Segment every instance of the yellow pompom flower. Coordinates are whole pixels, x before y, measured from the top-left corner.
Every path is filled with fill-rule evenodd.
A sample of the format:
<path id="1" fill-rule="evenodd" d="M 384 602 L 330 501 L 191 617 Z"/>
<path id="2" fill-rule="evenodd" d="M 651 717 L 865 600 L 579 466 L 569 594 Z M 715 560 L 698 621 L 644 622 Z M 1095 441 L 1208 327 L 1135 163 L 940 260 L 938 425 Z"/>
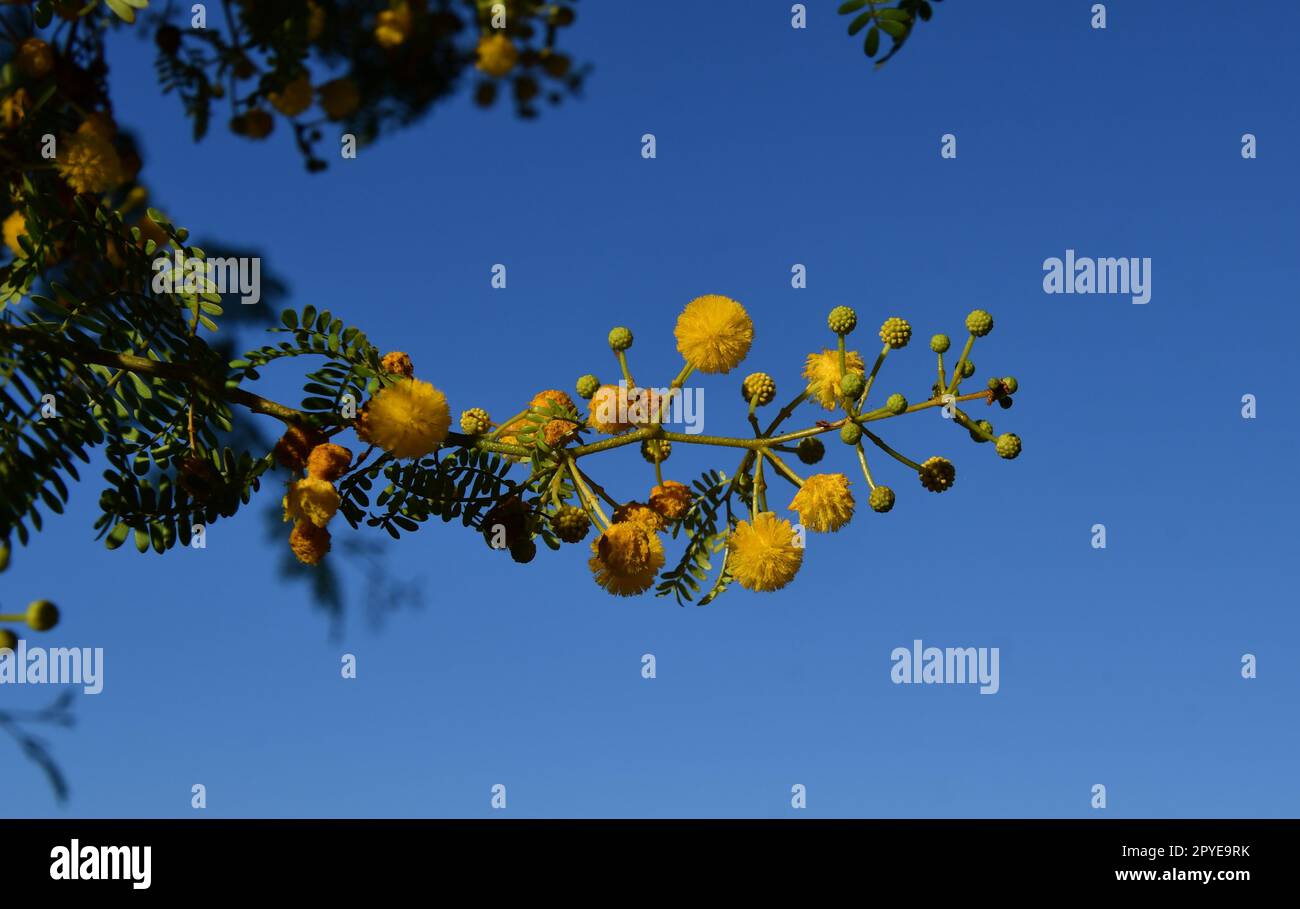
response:
<path id="1" fill-rule="evenodd" d="M 664 529 L 666 523 L 662 515 L 650 506 L 643 503 L 632 501 L 619 506 L 614 510 L 613 519 L 616 523 L 629 522 L 635 522 L 652 531 L 659 531 Z"/>
<path id="2" fill-rule="evenodd" d="M 111 143 L 92 130 L 80 131 L 61 140 L 56 160 L 57 169 L 67 184 L 76 192 L 105 192 L 122 182 L 122 171 L 120 158 Z"/>
<path id="3" fill-rule="evenodd" d="M 650 588 L 658 571 L 665 563 L 664 547 L 658 535 L 637 522 L 614 523 L 591 544 L 592 554 L 588 564 L 596 583 L 613 595 L 628 596 L 640 594 Z"/>
<path id="4" fill-rule="evenodd" d="M 807 389 L 811 397 L 827 410 L 837 409 L 841 381 L 845 373 L 840 368 L 838 350 L 825 349 L 820 353 L 808 354 L 802 376 L 808 380 Z M 846 351 L 845 361 L 848 372 L 855 372 L 861 375 L 865 374 L 864 362 L 858 351 Z"/>
<path id="5" fill-rule="evenodd" d="M 407 353 L 400 351 L 393 351 L 384 355 L 381 360 L 381 368 L 386 372 L 408 378 L 414 375 L 413 361 Z"/>
<path id="6" fill-rule="evenodd" d="M 26 235 L 26 223 L 25 218 L 21 212 L 15 210 L 8 215 L 3 223 L 3 241 L 15 257 L 25 257 L 26 253 L 19 242 L 19 237 Z"/>
<path id="7" fill-rule="evenodd" d="M 674 332 L 679 353 L 698 370 L 707 373 L 727 373 L 743 361 L 751 346 L 754 334 L 754 327 L 751 318 L 739 302 L 720 295 L 705 295 L 690 301 L 678 318 Z"/>
<path id="8" fill-rule="evenodd" d="M 330 480 L 310 476 L 291 483 L 288 491 L 282 501 L 285 521 L 309 522 L 319 527 L 325 526 L 336 512 L 341 499 Z"/>
<path id="9" fill-rule="evenodd" d="M 481 37 L 477 49 L 477 58 L 476 67 L 481 71 L 497 79 L 512 71 L 518 60 L 518 52 L 513 43 L 506 35 L 496 30 L 492 35 Z"/>
<path id="10" fill-rule="evenodd" d="M 281 92 L 268 94 L 268 100 L 273 107 L 286 117 L 294 117 L 304 112 L 312 105 L 313 91 L 309 76 L 305 74 L 289 82 Z"/>
<path id="11" fill-rule="evenodd" d="M 760 512 L 751 522 L 741 521 L 728 537 L 728 553 L 727 568 L 742 587 L 754 591 L 772 591 L 782 588 L 792 580 L 802 564 L 803 549 L 796 544 L 796 535 L 791 523 L 770 512 Z"/>
<path id="12" fill-rule="evenodd" d="M 374 38 L 379 45 L 386 48 L 391 48 L 399 46 L 405 42 L 409 36 L 412 29 L 412 12 L 408 4 L 402 3 L 395 9 L 381 11 L 378 15 L 374 32 Z"/>
<path id="13" fill-rule="evenodd" d="M 451 413 L 445 394 L 429 383 L 413 378 L 409 378 L 379 391 L 367 404 L 365 426 L 367 439 L 398 458 L 417 458 L 429 454 L 445 440 L 450 429 Z"/>
<path id="14" fill-rule="evenodd" d="M 318 526 L 309 521 L 300 521 L 295 524 L 290 536 L 290 547 L 295 556 L 304 564 L 316 565 L 330 549 L 330 532 L 324 527 Z"/>
<path id="15" fill-rule="evenodd" d="M 660 485 L 653 486 L 648 505 L 668 521 L 678 520 L 685 516 L 691 505 L 694 497 L 691 488 L 684 484 L 670 480 L 666 480 Z"/>
<path id="16" fill-rule="evenodd" d="M 849 489 L 850 482 L 844 473 L 830 474 L 817 474 L 809 477 L 796 494 L 789 507 L 800 515 L 800 521 L 807 529 L 817 532 L 834 532 L 849 522 L 854 513 L 855 501 Z"/>
<path id="17" fill-rule="evenodd" d="M 310 477 L 332 482 L 338 479 L 346 472 L 352 461 L 352 451 L 342 446 L 331 443 L 318 444 L 311 450 L 307 460 L 307 472 Z"/>

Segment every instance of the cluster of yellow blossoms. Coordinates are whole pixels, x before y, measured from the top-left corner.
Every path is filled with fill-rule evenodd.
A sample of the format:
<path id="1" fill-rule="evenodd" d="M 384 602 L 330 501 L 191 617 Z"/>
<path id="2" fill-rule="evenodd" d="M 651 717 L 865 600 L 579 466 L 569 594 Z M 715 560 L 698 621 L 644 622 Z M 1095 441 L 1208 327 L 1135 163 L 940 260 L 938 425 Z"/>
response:
<path id="1" fill-rule="evenodd" d="M 990 380 L 987 391 L 958 396 L 960 381 L 975 370 L 968 358 L 973 340 L 991 331 L 993 319 L 978 309 L 966 319 L 971 337 L 949 377 L 942 358 L 950 343 L 945 335 L 935 335 L 930 346 L 939 356 L 939 379 L 926 402 L 912 406 L 895 393 L 878 409 L 864 409 L 869 390 L 887 354 L 908 344 L 912 327 L 897 316 L 886 320 L 879 333 L 884 346 L 869 373 L 861 353 L 845 348 L 845 338 L 856 326 L 857 315 L 847 307 L 836 307 L 828 320 L 839 346 L 807 355 L 800 392 L 763 433 L 755 409 L 774 400 L 777 385 L 766 373 L 752 373 L 741 383 L 755 437 L 746 439 L 672 433 L 662 425 L 668 405 L 692 373 L 727 374 L 747 357 L 754 339 L 754 323 L 741 303 L 719 294 L 692 299 L 680 314 L 673 333 L 685 366 L 667 389 L 641 389 L 633 380 L 625 352 L 632 346 L 632 331 L 616 327 L 608 338 L 624 379 L 617 385 L 602 383 L 592 374 L 578 379 L 577 392 L 589 404 L 585 416 L 567 392 L 551 388 L 535 394 L 523 412 L 497 424 L 482 407 L 464 410 L 453 438 L 448 400 L 440 390 L 415 378 L 409 356 L 391 352 L 381 364 L 392 380 L 368 400 L 353 425 L 359 439 L 400 459 L 422 458 L 446 443 L 505 455 L 513 461 L 531 463 L 534 480 L 542 470 L 548 492 L 527 506 L 513 492 L 483 519 L 483 528 L 502 527 L 513 558 L 530 562 L 537 550 L 531 539 L 541 521 L 561 543 L 581 543 L 595 524 L 588 565 L 597 584 L 612 594 L 627 597 L 648 591 L 666 564 L 663 534 L 685 529 L 693 544 L 700 525 L 688 520 L 701 500 L 690 486 L 663 477 L 662 467 L 675 441 L 744 449 L 746 455 L 723 493 L 728 501 L 726 526 L 705 544 L 725 550 L 724 577 L 751 591 L 776 591 L 791 582 L 803 563 L 805 532 L 834 533 L 852 521 L 857 503 L 845 473 L 818 473 L 802 479 L 779 455 L 793 451 L 805 465 L 819 462 L 825 450 L 817 435 L 838 429 L 841 440 L 855 448 L 870 493 L 867 504 L 878 514 L 892 510 L 895 492 L 873 480 L 862 445 L 863 437 L 915 471 L 923 488 L 938 493 L 952 487 L 956 470 L 948 459 L 934 456 L 919 464 L 894 451 L 870 431 L 868 423 L 929 407 L 944 405 L 977 442 L 992 441 L 1001 458 L 1015 458 L 1021 450 L 1018 435 L 994 436 L 989 422 L 970 420 L 955 404 L 976 399 L 1008 406 L 1018 383 L 1010 377 Z M 325 525 L 340 505 L 334 483 L 352 461 L 348 450 L 315 438 L 300 439 L 292 429 L 280 445 L 299 453 L 281 461 L 302 464 L 307 475 L 293 481 L 285 501 L 285 519 L 295 521 L 293 548 L 303 561 L 316 562 L 329 546 Z M 656 480 L 645 501 L 616 501 L 578 466 L 578 458 L 639 441 L 643 457 L 654 466 Z M 773 435 L 777 425 L 806 400 L 844 415 L 802 430 Z M 799 517 L 797 525 L 768 509 L 764 466 L 796 487 L 788 509 Z M 732 517 L 729 500 L 737 492 L 749 508 L 748 520 Z M 579 434 L 591 430 L 607 438 L 583 444 Z M 602 500 L 613 509 L 607 517 Z"/>

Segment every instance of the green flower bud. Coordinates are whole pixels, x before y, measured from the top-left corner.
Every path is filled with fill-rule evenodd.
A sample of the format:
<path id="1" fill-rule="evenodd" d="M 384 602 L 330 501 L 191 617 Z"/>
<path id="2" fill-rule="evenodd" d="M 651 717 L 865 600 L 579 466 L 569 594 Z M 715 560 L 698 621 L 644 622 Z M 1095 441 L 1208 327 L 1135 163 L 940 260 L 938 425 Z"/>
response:
<path id="1" fill-rule="evenodd" d="M 975 366 L 972 360 L 967 360 L 962 363 L 960 371 L 962 378 L 968 378 L 975 373 Z"/>
<path id="2" fill-rule="evenodd" d="M 642 441 L 640 448 L 642 457 L 649 463 L 661 463 L 669 458 L 672 446 L 670 441 L 663 439 L 647 439 Z"/>
<path id="3" fill-rule="evenodd" d="M 850 307 L 841 305 L 833 308 L 828 315 L 828 327 L 838 335 L 846 335 L 852 332 L 856 326 L 857 319 L 856 312 Z"/>
<path id="4" fill-rule="evenodd" d="M 601 384 L 598 378 L 594 375 L 590 374 L 585 374 L 577 380 L 576 387 L 577 392 L 580 397 L 585 400 L 590 400 L 598 390 Z"/>
<path id="5" fill-rule="evenodd" d="M 0 650 L 5 649 L 12 651 L 16 650 L 18 641 L 17 635 L 12 631 L 8 629 L 0 629 Z"/>
<path id="6" fill-rule="evenodd" d="M 940 354 L 945 352 L 950 348 L 951 344 L 949 337 L 943 334 L 935 334 L 930 341 L 930 346 L 932 351 Z"/>
<path id="7" fill-rule="evenodd" d="M 892 414 L 899 415 L 905 412 L 909 406 L 906 397 L 898 392 L 888 397 L 885 404 L 885 408 Z"/>
<path id="8" fill-rule="evenodd" d="M 37 600 L 30 604 L 26 612 L 26 621 L 30 629 L 37 631 L 48 631 L 57 625 L 59 620 L 59 611 L 53 603 L 47 600 Z"/>
<path id="9" fill-rule="evenodd" d="M 1005 459 L 1014 459 L 1021 453 L 1021 441 L 1019 437 L 1012 433 L 1005 433 L 997 437 L 995 445 L 998 455 Z"/>
<path id="10" fill-rule="evenodd" d="M 865 379 L 862 374 L 855 372 L 848 372 L 841 379 L 841 390 L 845 397 L 850 400 L 856 400 L 862 393 L 865 388 Z"/>
<path id="11" fill-rule="evenodd" d="M 971 334 L 977 337 L 982 337 L 990 333 L 994 324 L 992 316 L 987 312 L 983 310 L 975 309 L 966 318 L 965 323 L 968 330 Z"/>
<path id="12" fill-rule="evenodd" d="M 890 317 L 882 324 L 879 334 L 880 340 L 894 349 L 905 347 L 910 340 L 911 330 L 910 324 L 904 319 L 897 317 Z"/>
<path id="13" fill-rule="evenodd" d="M 566 505 L 561 507 L 550 517 L 551 527 L 557 537 L 563 542 L 572 544 L 577 543 L 586 537 L 591 525 L 590 519 L 585 511 L 581 508 Z"/>
<path id="14" fill-rule="evenodd" d="M 891 510 L 895 503 L 895 494 L 889 487 L 883 486 L 876 486 L 871 492 L 868 499 L 868 503 L 873 510 L 879 513 L 885 513 Z"/>
<path id="15" fill-rule="evenodd" d="M 812 465 L 821 461 L 825 453 L 825 448 L 820 439 L 813 437 L 806 437 L 801 439 L 796 448 L 797 455 L 801 462 L 808 465 Z"/>
<path id="16" fill-rule="evenodd" d="M 747 402 L 755 398 L 758 405 L 766 405 L 774 399 L 776 394 L 776 385 L 771 376 L 765 373 L 755 372 L 746 377 L 742 383 L 742 396 Z"/>
<path id="17" fill-rule="evenodd" d="M 851 445 L 856 445 L 860 440 L 862 435 L 862 431 L 859 425 L 853 422 L 848 422 L 843 425 L 840 434 L 841 440 L 845 443 Z"/>
<path id="18" fill-rule="evenodd" d="M 633 342 L 633 336 L 631 330 L 625 327 L 616 327 L 610 331 L 608 338 L 609 345 L 613 351 L 624 351 L 630 348 Z"/>
<path id="19" fill-rule="evenodd" d="M 1009 377 L 1003 377 L 1001 381 L 1002 386 L 1007 394 L 1015 394 L 1018 390 L 1018 382 L 1015 377 L 1007 376 Z"/>
<path id="20" fill-rule="evenodd" d="M 481 408 L 470 408 L 462 413 L 460 419 L 461 431 L 468 435 L 480 435 L 487 432 L 491 426 L 489 413 Z"/>

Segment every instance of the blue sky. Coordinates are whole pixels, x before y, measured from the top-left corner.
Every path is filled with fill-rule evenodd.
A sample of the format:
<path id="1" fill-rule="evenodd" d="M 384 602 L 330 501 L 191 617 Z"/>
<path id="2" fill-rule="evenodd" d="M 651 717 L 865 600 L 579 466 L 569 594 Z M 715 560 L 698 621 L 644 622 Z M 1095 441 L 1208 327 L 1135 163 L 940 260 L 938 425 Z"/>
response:
<path id="1" fill-rule="evenodd" d="M 942 453 L 958 465 L 956 488 L 937 497 L 879 456 L 873 470 L 900 498 L 888 516 L 863 511 L 839 534 L 813 537 L 797 582 L 773 595 L 733 590 L 706 609 L 603 594 L 574 547 L 517 567 L 469 532 L 435 524 L 389 548 L 393 577 L 422 583 L 424 604 L 368 625 L 360 567 L 347 565 L 351 611 L 338 641 L 302 588 L 275 579 L 281 550 L 265 541 L 263 508 L 280 494 L 274 482 L 239 519 L 214 527 L 207 550 L 148 557 L 104 550 L 90 535 L 98 491 L 88 485 L 0 580 L 5 605 L 45 595 L 62 605 L 65 622 L 39 642 L 106 648 L 105 692 L 77 700 L 78 727 L 46 735 L 72 782 L 70 805 L 57 807 L 35 768 L 1 740 L 8 776 L 3 815 L 191 816 L 190 785 L 208 787 L 208 816 L 487 816 L 491 785 L 506 784 L 509 816 L 1296 816 L 1297 670 L 1292 460 L 1300 438 L 1287 417 L 1298 284 L 1294 33 L 1300 12 L 1282 3 L 1250 16 L 1225 16 L 1214 3 L 1110 3 L 1107 30 L 1089 28 L 1089 3 L 941 4 L 901 55 L 874 72 L 831 2 L 811 4 L 807 30 L 789 28 L 789 3 L 717 1 L 681 8 L 584 5 L 567 46 L 596 67 L 584 96 L 527 124 L 459 99 L 320 176 L 304 173 L 283 127 L 262 146 L 217 133 L 193 146 L 175 98 L 157 94 L 150 44 L 124 37 L 112 49 L 118 120 L 138 130 L 158 203 L 196 233 L 256 247 L 291 284 L 293 305 L 312 303 L 363 327 L 383 349 L 403 348 L 453 405 L 513 414 L 534 391 L 616 371 L 603 339 L 614 324 L 632 327 L 637 377 L 664 385 L 679 368 L 670 329 L 683 304 L 703 292 L 733 295 L 753 313 L 757 340 L 740 373 L 705 380 L 707 432 L 744 432 L 737 383 L 751 369 L 771 372 L 786 400 L 805 354 L 832 343 L 824 314 L 837 303 L 857 307 L 864 342 L 887 315 L 908 317 L 919 342 L 890 357 L 876 388 L 924 398 L 934 365 L 923 340 L 985 307 L 998 325 L 974 350 L 977 388 L 992 374 L 1019 378 L 1016 406 L 989 419 L 1024 438 L 1024 455 L 1007 463 L 931 411 L 886 424 L 888 440 L 916 459 Z M 890 652 L 919 638 L 932 645 L 1000 647 L 1002 689 L 890 684 Z M 1043 294 L 1042 261 L 1072 248 L 1081 255 L 1151 257 L 1153 299 Z M 643 497 L 653 475 L 632 449 L 591 460 L 596 477 L 625 497 Z M 736 459 L 678 445 L 665 474 L 683 480 Z M 851 451 L 830 438 L 823 468 L 855 473 Z M 4 704 L 34 707 L 54 692 L 5 689 Z M 266 387 L 293 402 L 293 375 L 275 372 Z M 340 679 L 341 653 L 358 655 L 359 679 Z M 508 289 L 489 287 L 492 264 L 508 265 Z M 942 134 L 957 135 L 957 160 L 939 158 Z M 807 786 L 807 811 L 790 809 L 791 785 Z M 1240 157 L 1242 133 L 1258 136 L 1258 159 Z M 1240 658 L 1257 654 L 1259 678 L 1242 680 Z M 1107 785 L 1105 812 L 1088 807 L 1094 783 Z M 641 654 L 656 654 L 658 678 L 640 678 Z M 808 266 L 808 288 L 790 288 L 792 264 Z M 1090 548 L 1090 527 L 1106 524 L 1108 549 Z M 1240 418 L 1245 393 L 1259 398 L 1258 419 Z M 656 134 L 658 158 L 639 156 L 645 132 Z"/>

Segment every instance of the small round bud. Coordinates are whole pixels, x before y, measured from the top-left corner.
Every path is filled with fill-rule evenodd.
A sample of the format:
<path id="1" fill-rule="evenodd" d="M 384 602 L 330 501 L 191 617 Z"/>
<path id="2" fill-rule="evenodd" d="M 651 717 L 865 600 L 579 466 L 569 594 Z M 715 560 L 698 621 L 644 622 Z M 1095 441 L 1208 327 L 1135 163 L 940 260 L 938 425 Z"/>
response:
<path id="1" fill-rule="evenodd" d="M 972 360 L 965 360 L 961 366 L 960 373 L 962 378 L 968 378 L 975 373 L 975 366 Z"/>
<path id="2" fill-rule="evenodd" d="M 749 375 L 742 381 L 742 395 L 746 401 L 755 400 L 758 405 L 765 405 L 771 402 L 776 397 L 776 385 L 771 376 L 765 373 L 757 372 Z"/>
<path id="3" fill-rule="evenodd" d="M 640 450 L 642 457 L 649 463 L 661 463 L 670 457 L 672 446 L 670 441 L 663 439 L 647 439 L 641 442 Z"/>
<path id="4" fill-rule="evenodd" d="M 8 629 L 0 629 L 0 650 L 7 649 L 11 651 L 16 650 L 18 641 L 17 635 L 12 631 Z"/>
<path id="5" fill-rule="evenodd" d="M 1020 438 L 1016 434 L 1010 433 L 1005 433 L 997 437 L 995 445 L 998 455 L 1005 459 L 1014 459 L 1020 454 L 1022 446 Z"/>
<path id="6" fill-rule="evenodd" d="M 932 351 L 940 354 L 945 352 L 950 348 L 951 344 L 949 337 L 944 334 L 934 334 L 930 341 L 930 347 Z"/>
<path id="7" fill-rule="evenodd" d="M 955 466 L 945 458 L 935 456 L 930 458 L 923 463 L 918 473 L 921 485 L 930 491 L 938 493 L 950 489 L 955 480 Z"/>
<path id="8" fill-rule="evenodd" d="M 587 513 L 581 508 L 566 505 L 561 507 L 550 519 L 552 529 L 558 538 L 563 542 L 572 544 L 580 542 L 588 533 L 591 523 Z"/>
<path id="9" fill-rule="evenodd" d="M 592 374 L 585 374 L 577 380 L 576 387 L 577 392 L 580 397 L 585 400 L 590 400 L 599 389 L 601 384 L 598 378 Z"/>
<path id="10" fill-rule="evenodd" d="M 808 465 L 812 465 L 821 461 L 825 453 L 825 448 L 821 440 L 814 437 L 806 437 L 801 439 L 796 448 L 796 453 L 801 462 Z"/>
<path id="11" fill-rule="evenodd" d="M 610 331 L 608 338 L 609 345 L 613 351 L 624 351 L 630 348 L 633 342 L 633 336 L 631 330 L 625 327 L 617 327 Z"/>
<path id="12" fill-rule="evenodd" d="M 833 308 L 830 312 L 827 319 L 828 327 L 838 335 L 847 335 L 853 331 L 857 323 L 856 311 L 850 307 L 841 305 Z"/>
<path id="13" fill-rule="evenodd" d="M 998 399 L 999 405 L 1004 409 L 1010 409 L 1013 404 L 1013 399 L 1009 396 Z"/>
<path id="14" fill-rule="evenodd" d="M 509 547 L 510 554 L 513 560 L 519 563 L 524 564 L 531 562 L 536 555 L 537 551 L 536 543 L 531 538 L 525 538 L 512 543 Z"/>
<path id="15" fill-rule="evenodd" d="M 983 310 L 975 309 L 966 318 L 965 323 L 968 330 L 971 334 L 977 337 L 982 337 L 990 333 L 994 324 L 992 316 L 987 312 Z"/>
<path id="16" fill-rule="evenodd" d="M 37 631 L 46 631 L 56 626 L 59 620 L 59 611 L 53 603 L 47 600 L 36 600 L 29 605 L 26 612 L 26 621 L 30 629 Z"/>
<path id="17" fill-rule="evenodd" d="M 987 382 L 988 390 L 997 392 L 1001 390 L 1002 386 L 1001 380 L 997 378 L 990 378 Z"/>
<path id="18" fill-rule="evenodd" d="M 986 420 L 979 420 L 976 424 L 983 432 L 992 435 L 994 431 L 993 424 Z M 989 441 L 986 437 L 971 430 L 970 435 L 975 442 L 983 443 Z"/>
<path id="19" fill-rule="evenodd" d="M 861 373 L 855 372 L 848 372 L 842 378 L 840 383 L 842 392 L 845 397 L 850 400 L 856 400 L 863 392 L 865 388 L 865 378 Z"/>
<path id="20" fill-rule="evenodd" d="M 460 419 L 461 431 L 468 435 L 480 435 L 485 433 L 491 428 L 491 420 L 488 412 L 481 408 L 471 408 L 462 412 Z"/>
<path id="21" fill-rule="evenodd" d="M 908 407 L 908 402 L 904 395 L 900 393 L 896 393 L 889 396 L 885 404 L 885 408 L 892 414 L 899 415 L 905 412 Z"/>
<path id="22" fill-rule="evenodd" d="M 860 440 L 862 435 L 862 431 L 859 425 L 853 422 L 847 422 L 842 427 L 840 433 L 840 438 L 845 444 L 852 445 L 856 445 Z"/>
<path id="23" fill-rule="evenodd" d="M 884 486 L 876 486 L 871 492 L 868 499 L 868 503 L 873 510 L 879 513 L 884 513 L 888 512 L 893 508 L 895 501 L 895 494 L 891 488 Z"/>
<path id="24" fill-rule="evenodd" d="M 1004 390 L 1008 394 L 1015 394 L 1018 390 L 1018 381 L 1014 376 L 1002 377 L 1001 384 Z"/>
<path id="25" fill-rule="evenodd" d="M 879 334 L 880 340 L 895 350 L 906 346 L 910 339 L 911 333 L 911 325 L 905 320 L 898 317 L 890 317 L 882 324 Z"/>

